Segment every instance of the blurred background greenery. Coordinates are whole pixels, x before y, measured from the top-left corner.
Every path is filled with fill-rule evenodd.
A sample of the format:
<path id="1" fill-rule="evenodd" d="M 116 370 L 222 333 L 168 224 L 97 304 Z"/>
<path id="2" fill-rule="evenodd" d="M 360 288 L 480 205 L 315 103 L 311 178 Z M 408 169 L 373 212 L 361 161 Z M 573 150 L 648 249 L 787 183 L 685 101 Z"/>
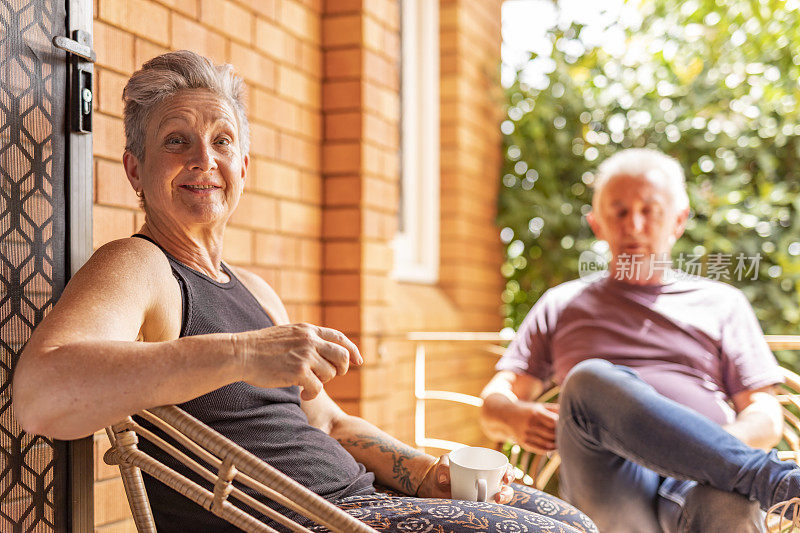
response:
<path id="1" fill-rule="evenodd" d="M 653 147 L 670 154 L 684 165 L 693 214 L 674 254 L 699 258 L 704 275 L 718 253 L 733 259 L 730 267 L 717 277 L 742 289 L 750 300 L 766 334 L 800 333 L 800 231 L 797 167 L 800 160 L 800 4 L 791 1 L 655 0 L 636 6 L 640 16 L 610 23 L 608 29 L 623 34 L 624 47 L 591 45 L 586 24 L 562 20 L 548 29 L 549 53 L 532 53 L 529 62 L 540 66 L 539 80 L 529 83 L 519 71 L 507 88 L 507 116 L 503 124 L 505 161 L 503 167 L 498 219 L 507 254 L 501 270 L 507 282 L 502 296 L 506 327 L 516 328 L 547 287 L 578 277 L 578 257 L 585 249 L 605 253 L 608 246 L 595 241 L 583 215 L 588 212 L 594 171 L 601 160 L 625 147 Z M 736 256 L 748 258 L 758 269 L 737 277 Z M 789 352 L 777 354 L 784 364 L 800 369 L 800 354 Z"/>

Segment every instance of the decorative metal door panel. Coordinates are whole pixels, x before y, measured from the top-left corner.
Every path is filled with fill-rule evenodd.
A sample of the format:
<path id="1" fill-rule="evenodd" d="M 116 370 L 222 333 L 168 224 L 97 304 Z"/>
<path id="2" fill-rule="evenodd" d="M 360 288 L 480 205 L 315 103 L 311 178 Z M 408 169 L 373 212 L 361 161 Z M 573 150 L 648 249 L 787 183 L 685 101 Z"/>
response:
<path id="1" fill-rule="evenodd" d="M 11 405 L 11 374 L 22 347 L 62 291 L 65 282 L 66 216 L 65 181 L 66 87 L 67 75 L 65 54 L 52 45 L 52 36 L 65 34 L 66 11 L 64 0 L 0 0 L 0 351 L 0 508 L 0 532 L 63 531 L 67 529 L 67 509 L 64 501 L 67 493 L 67 444 L 23 432 L 14 418 Z"/>

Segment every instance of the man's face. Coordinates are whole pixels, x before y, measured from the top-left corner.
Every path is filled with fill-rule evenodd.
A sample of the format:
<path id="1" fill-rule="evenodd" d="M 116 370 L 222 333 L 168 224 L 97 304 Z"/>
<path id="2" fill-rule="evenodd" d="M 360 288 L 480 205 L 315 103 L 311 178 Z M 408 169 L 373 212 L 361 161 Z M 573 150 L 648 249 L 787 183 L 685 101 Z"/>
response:
<path id="1" fill-rule="evenodd" d="M 613 176 L 606 181 L 588 218 L 591 227 L 598 238 L 607 241 L 613 256 L 612 265 L 616 264 L 621 256 L 629 258 L 636 257 L 644 267 L 649 267 L 653 260 L 665 260 L 669 258 L 673 245 L 683 232 L 689 209 L 679 210 L 675 207 L 674 199 L 666 184 L 666 177 L 656 170 L 646 174 L 629 175 L 623 174 Z"/>

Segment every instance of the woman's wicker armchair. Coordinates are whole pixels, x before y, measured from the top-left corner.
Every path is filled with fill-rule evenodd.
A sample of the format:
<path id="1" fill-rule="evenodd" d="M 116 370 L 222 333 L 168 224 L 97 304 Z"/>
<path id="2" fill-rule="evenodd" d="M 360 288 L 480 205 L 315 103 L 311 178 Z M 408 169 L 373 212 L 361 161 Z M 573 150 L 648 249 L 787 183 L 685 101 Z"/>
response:
<path id="1" fill-rule="evenodd" d="M 231 503 L 230 498 L 234 498 L 292 531 L 310 531 L 234 486 L 234 482 L 241 484 L 337 533 L 377 533 L 374 529 L 359 521 L 301 485 L 175 406 L 163 406 L 137 413 L 140 417 L 168 435 L 196 457 L 190 456 L 129 417 L 121 422 L 106 429 L 112 446 L 103 457 L 107 464 L 118 465 L 137 529 L 141 533 L 155 533 L 156 529 L 142 478 L 142 470 L 234 525 L 247 532 L 272 533 L 276 530 Z M 137 446 L 139 438 L 145 438 L 212 484 L 213 492 L 203 487 L 141 451 Z"/>

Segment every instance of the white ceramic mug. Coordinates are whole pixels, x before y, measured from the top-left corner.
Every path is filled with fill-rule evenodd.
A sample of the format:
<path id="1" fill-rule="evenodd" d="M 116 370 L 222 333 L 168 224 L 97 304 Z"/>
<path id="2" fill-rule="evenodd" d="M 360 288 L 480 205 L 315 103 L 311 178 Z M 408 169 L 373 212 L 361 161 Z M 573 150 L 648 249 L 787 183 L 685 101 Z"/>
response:
<path id="1" fill-rule="evenodd" d="M 449 454 L 451 485 L 451 494 L 453 499 L 475 501 L 494 501 L 494 497 L 499 493 L 503 476 L 507 469 L 508 461 L 505 455 L 495 450 L 479 447 L 466 447 L 455 450 Z"/>

